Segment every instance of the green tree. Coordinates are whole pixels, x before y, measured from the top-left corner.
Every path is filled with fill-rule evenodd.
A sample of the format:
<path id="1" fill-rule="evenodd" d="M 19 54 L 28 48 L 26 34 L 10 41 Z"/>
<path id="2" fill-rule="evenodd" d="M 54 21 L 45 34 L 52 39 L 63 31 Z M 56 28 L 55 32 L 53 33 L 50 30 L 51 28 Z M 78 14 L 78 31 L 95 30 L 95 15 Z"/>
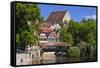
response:
<path id="1" fill-rule="evenodd" d="M 65 42 L 69 45 L 69 46 L 73 44 L 73 38 L 71 34 L 72 33 L 67 32 L 66 28 L 62 28 L 60 31 L 60 41 Z"/>
<path id="2" fill-rule="evenodd" d="M 40 18 L 40 12 L 39 7 L 35 4 L 29 4 L 21 3 L 17 3 L 16 6 L 16 33 L 18 33 L 24 30 L 26 30 L 27 25 L 27 21 L 32 21 Z"/>
<path id="3" fill-rule="evenodd" d="M 74 21 L 75 20 L 70 20 L 68 30 L 68 32 L 72 34 L 73 40 L 73 45 L 75 45 L 81 41 L 78 40 L 80 40 L 79 36 L 79 32 L 80 24 L 79 23 Z"/>
<path id="4" fill-rule="evenodd" d="M 19 34 L 16 34 L 16 44 L 19 44 L 20 43 L 20 39 Z"/>
<path id="5" fill-rule="evenodd" d="M 85 53 L 86 57 L 90 58 L 94 56 L 95 55 L 96 57 L 96 21 L 92 19 L 87 19 L 89 20 L 85 20 L 81 22 L 81 26 L 79 32 L 80 30 L 80 34 L 79 37 L 81 35 L 83 40 L 87 43 L 85 47 L 86 52 Z"/>
<path id="6" fill-rule="evenodd" d="M 88 33 L 86 37 L 86 41 L 91 44 L 96 45 L 96 42 L 92 33 Z"/>
<path id="7" fill-rule="evenodd" d="M 79 58 L 80 56 L 80 49 L 78 47 L 72 46 L 74 47 L 70 47 L 68 51 L 68 56 L 72 58 Z"/>
<path id="8" fill-rule="evenodd" d="M 40 13 L 40 9 L 39 9 L 38 5 L 34 4 L 18 3 L 16 3 L 16 43 L 18 44 L 26 47 L 28 45 L 33 45 L 37 43 L 38 42 L 38 38 L 39 26 L 38 25 L 40 24 L 36 24 L 38 19 L 38 23 L 40 19 L 42 22 L 43 20 L 43 18 Z M 31 26 L 28 25 L 28 21 L 32 22 L 31 23 Z"/>
<path id="9" fill-rule="evenodd" d="M 88 57 L 93 56 L 91 57 L 96 56 L 96 32 L 97 34 L 96 29 L 96 21 L 92 19 L 86 19 L 88 20 L 84 19 L 80 22 L 75 22 L 74 20 L 70 20 L 68 29 L 67 30 L 62 28 L 61 32 L 61 36 L 64 37 L 62 39 L 64 42 L 66 37 L 67 39 L 67 36 L 70 37 L 66 34 L 69 33 L 72 35 L 73 42 L 73 46 L 77 46 L 78 42 L 79 44 L 81 40 L 87 43 L 86 44 L 86 45 L 83 46 L 83 48 L 80 48 L 81 53 L 81 57 Z"/>
<path id="10" fill-rule="evenodd" d="M 85 41 L 86 43 L 87 41 L 87 35 L 90 33 L 92 33 L 92 35 L 94 38 L 95 41 L 96 39 L 96 21 L 91 19 L 92 20 L 87 20 L 83 19 L 83 21 L 79 22 L 79 23 L 72 20 L 70 21 L 68 31 L 69 32 L 72 34 L 74 42 L 74 45 L 78 44 L 80 41 L 81 40 Z"/>
<path id="11" fill-rule="evenodd" d="M 27 31 L 23 31 L 22 33 L 21 31 L 20 40 L 25 46 L 33 44 L 33 45 L 36 44 L 38 39 L 37 36 L 33 36 L 35 35 Z"/>

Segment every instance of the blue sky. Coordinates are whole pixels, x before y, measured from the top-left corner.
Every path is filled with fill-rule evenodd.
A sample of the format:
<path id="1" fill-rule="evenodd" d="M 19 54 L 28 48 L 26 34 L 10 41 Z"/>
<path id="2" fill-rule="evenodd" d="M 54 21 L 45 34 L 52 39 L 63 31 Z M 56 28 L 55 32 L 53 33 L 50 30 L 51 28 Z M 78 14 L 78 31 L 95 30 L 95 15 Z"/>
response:
<path id="1" fill-rule="evenodd" d="M 73 20 L 78 22 L 82 20 L 83 18 L 87 18 L 92 16 L 95 17 L 96 13 L 96 8 L 94 7 L 85 7 L 73 6 L 69 6 L 59 5 L 61 6 L 57 5 L 48 5 L 44 4 L 46 5 L 41 5 L 39 4 L 40 9 L 42 17 L 43 16 L 46 20 L 47 18 L 51 12 L 56 11 L 66 10 L 69 11 L 70 15 Z"/>

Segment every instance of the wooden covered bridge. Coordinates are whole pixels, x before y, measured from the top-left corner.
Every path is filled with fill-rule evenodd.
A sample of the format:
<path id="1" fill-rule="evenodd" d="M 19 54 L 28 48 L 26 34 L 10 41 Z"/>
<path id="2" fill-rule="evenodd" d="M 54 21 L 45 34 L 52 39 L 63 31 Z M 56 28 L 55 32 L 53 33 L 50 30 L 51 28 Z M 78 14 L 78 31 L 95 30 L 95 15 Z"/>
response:
<path id="1" fill-rule="evenodd" d="M 51 43 L 47 43 L 44 45 L 40 45 L 40 46 L 42 53 L 47 52 L 55 52 L 55 56 L 56 55 L 59 53 L 67 53 L 69 47 L 66 43 L 62 42 L 51 42 L 53 43 L 49 42 Z"/>

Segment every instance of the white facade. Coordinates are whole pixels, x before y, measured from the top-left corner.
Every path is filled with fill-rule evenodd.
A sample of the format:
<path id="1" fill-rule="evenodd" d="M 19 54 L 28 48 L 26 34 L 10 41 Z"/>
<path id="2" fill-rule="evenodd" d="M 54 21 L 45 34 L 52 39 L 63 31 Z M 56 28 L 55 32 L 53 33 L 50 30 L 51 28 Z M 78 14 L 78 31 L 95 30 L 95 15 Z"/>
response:
<path id="1" fill-rule="evenodd" d="M 67 11 L 63 19 L 63 22 L 67 21 L 68 23 L 71 19 L 71 17 L 68 11 Z"/>
<path id="2" fill-rule="evenodd" d="M 47 43 L 47 39 L 46 34 L 42 33 L 41 32 L 39 39 L 40 37 L 39 44 L 40 45 L 46 45 Z"/>

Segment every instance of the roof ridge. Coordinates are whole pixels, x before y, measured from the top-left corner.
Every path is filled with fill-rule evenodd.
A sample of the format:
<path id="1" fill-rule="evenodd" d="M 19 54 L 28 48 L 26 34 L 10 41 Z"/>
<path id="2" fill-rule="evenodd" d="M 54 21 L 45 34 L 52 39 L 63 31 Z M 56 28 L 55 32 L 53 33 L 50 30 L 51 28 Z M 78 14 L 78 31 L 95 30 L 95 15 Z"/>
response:
<path id="1" fill-rule="evenodd" d="M 51 13 L 63 12 L 67 12 L 67 10 L 63 10 L 59 11 L 54 11 Z"/>
<path id="2" fill-rule="evenodd" d="M 55 21 L 62 20 L 63 20 L 63 18 L 67 12 L 67 10 L 62 10 L 64 11 L 60 10 L 62 11 L 52 11 L 49 15 L 47 19 L 47 21 L 52 21 L 57 20 Z"/>

